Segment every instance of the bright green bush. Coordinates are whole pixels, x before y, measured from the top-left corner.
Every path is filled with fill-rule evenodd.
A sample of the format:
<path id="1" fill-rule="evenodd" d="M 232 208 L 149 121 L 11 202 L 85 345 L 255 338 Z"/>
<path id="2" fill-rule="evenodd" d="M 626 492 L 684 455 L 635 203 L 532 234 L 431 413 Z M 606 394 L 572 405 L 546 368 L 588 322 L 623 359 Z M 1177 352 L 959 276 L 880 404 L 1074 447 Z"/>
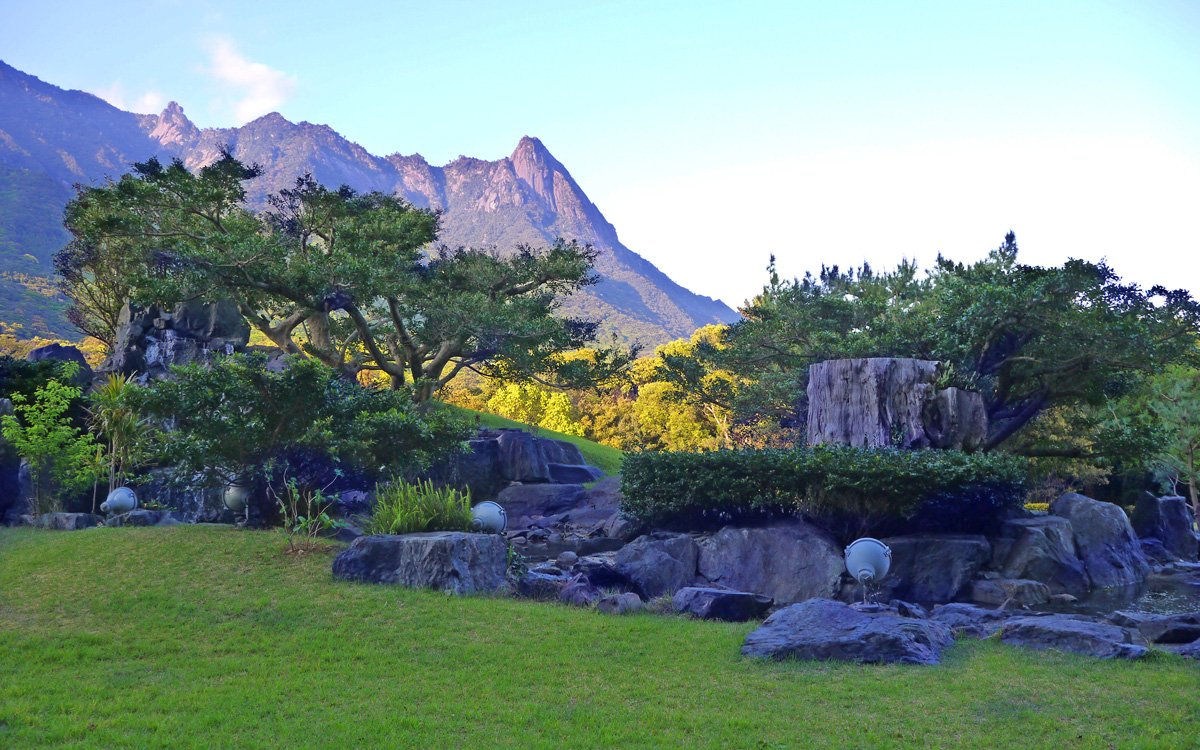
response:
<path id="1" fill-rule="evenodd" d="M 979 532 L 988 530 L 1020 505 L 1027 471 L 1026 460 L 1006 454 L 933 450 L 923 451 L 871 450 L 837 446 L 820 446 L 812 449 L 719 451 L 704 453 L 661 452 L 626 455 L 623 470 L 623 512 L 653 526 L 694 531 L 734 522 L 757 522 L 802 514 L 818 521 L 840 536 L 925 531 Z"/>
<path id="2" fill-rule="evenodd" d="M 469 490 L 461 491 L 451 487 L 438 487 L 428 480 L 415 483 L 396 481 L 377 487 L 375 507 L 365 530 L 371 534 L 401 534 L 432 531 L 464 531 L 469 529 L 471 522 L 471 498 Z"/>

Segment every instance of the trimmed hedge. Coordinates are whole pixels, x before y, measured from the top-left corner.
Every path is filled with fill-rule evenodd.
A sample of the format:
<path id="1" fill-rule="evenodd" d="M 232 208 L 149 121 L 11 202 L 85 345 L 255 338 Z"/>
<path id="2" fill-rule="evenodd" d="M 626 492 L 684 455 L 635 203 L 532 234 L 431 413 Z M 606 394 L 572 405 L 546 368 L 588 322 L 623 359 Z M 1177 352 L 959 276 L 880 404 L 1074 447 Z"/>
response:
<path id="1" fill-rule="evenodd" d="M 659 529 L 700 530 L 730 523 L 753 523 L 802 514 L 823 525 L 840 537 L 925 531 L 976 533 L 989 531 L 1021 507 L 1028 469 L 1026 459 L 1002 453 L 967 453 L 943 450 L 906 451 L 861 449 L 841 446 L 818 446 L 811 449 L 781 450 L 728 450 L 704 453 L 654 452 L 627 454 L 622 470 L 623 512 Z"/>

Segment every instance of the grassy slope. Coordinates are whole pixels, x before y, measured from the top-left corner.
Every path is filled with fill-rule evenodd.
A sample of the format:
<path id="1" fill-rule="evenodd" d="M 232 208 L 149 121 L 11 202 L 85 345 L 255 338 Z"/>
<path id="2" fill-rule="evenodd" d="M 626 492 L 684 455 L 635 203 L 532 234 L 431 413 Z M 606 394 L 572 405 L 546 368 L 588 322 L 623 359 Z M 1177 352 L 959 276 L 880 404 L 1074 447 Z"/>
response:
<path id="1" fill-rule="evenodd" d="M 651 615 L 618 618 L 561 606 L 491 598 L 456 599 L 425 592 L 333 581 L 327 555 L 285 557 L 279 534 L 185 526 L 159 529 L 99 529 L 70 533 L 0 528 L 0 747 L 186 748 L 231 747 L 423 747 L 1016 748 L 1194 748 L 1200 735 L 1200 667 L 1175 656 L 1159 655 L 1140 663 L 1107 663 L 1078 657 L 1033 653 L 990 642 L 959 642 L 940 667 L 882 667 L 813 663 L 764 664 L 739 658 L 740 641 L 752 626 L 696 622 Z"/>
<path id="2" fill-rule="evenodd" d="M 586 460 L 609 475 L 619 474 L 623 454 L 620 450 L 591 441 L 584 438 L 565 434 L 532 426 L 499 416 L 451 405 L 446 405 L 472 418 L 477 418 L 482 425 L 494 428 L 518 428 L 532 432 L 542 437 L 568 441 L 578 447 Z"/>

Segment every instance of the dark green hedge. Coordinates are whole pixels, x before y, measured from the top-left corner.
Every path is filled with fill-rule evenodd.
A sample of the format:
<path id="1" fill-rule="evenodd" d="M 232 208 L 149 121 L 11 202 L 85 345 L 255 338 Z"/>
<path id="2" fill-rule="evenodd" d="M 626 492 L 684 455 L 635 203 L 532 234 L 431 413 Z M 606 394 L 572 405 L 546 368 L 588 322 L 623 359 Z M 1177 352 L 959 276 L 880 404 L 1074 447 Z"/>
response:
<path id="1" fill-rule="evenodd" d="M 826 526 L 838 536 L 935 531 L 974 533 L 989 531 L 1021 504 L 1028 469 L 1025 459 L 1001 453 L 967 453 L 939 450 L 912 451 L 859 449 L 839 446 L 820 446 L 812 449 L 719 451 L 703 453 L 655 452 L 628 454 L 623 463 L 623 512 L 655 527 L 694 531 L 736 522 L 751 523 L 802 514 Z"/>

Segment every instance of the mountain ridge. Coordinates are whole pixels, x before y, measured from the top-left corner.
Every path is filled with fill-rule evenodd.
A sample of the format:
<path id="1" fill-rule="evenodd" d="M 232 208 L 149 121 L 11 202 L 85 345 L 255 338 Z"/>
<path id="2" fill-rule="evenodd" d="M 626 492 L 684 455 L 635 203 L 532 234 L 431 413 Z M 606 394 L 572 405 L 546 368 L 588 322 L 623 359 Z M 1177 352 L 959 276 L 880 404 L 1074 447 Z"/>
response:
<path id="1" fill-rule="evenodd" d="M 53 244 L 66 241 L 65 231 L 46 237 L 49 211 L 60 211 L 72 194 L 71 183 L 93 184 L 126 172 L 130 163 L 152 157 L 179 159 L 192 170 L 211 162 L 227 147 L 242 161 L 262 165 L 263 175 L 246 186 L 249 205 L 261 209 L 268 194 L 293 185 L 296 178 L 310 172 L 321 184 L 394 194 L 419 207 L 441 213 L 440 244 L 509 250 L 521 244 L 543 246 L 560 236 L 593 245 L 599 251 L 596 266 L 599 283 L 565 300 L 564 311 L 598 320 L 622 338 L 651 345 L 688 335 L 699 326 L 738 319 L 724 302 L 690 292 L 621 242 L 616 230 L 565 167 L 537 137 L 524 135 L 509 156 L 491 161 L 463 155 L 439 167 L 417 153 L 376 156 L 327 125 L 291 120 L 274 111 L 234 128 L 198 128 L 174 100 L 157 115 L 128 113 L 87 92 L 63 90 L 0 62 L 0 276 L 0 303 L 11 297 L 14 273 L 46 275 Z M 14 197 L 34 188 L 47 194 L 43 215 Z M 31 245 L 21 227 L 32 217 L 39 221 L 39 240 Z M 32 257 L 41 268 L 29 267 Z M 54 328 L 44 319 L 40 327 Z"/>

